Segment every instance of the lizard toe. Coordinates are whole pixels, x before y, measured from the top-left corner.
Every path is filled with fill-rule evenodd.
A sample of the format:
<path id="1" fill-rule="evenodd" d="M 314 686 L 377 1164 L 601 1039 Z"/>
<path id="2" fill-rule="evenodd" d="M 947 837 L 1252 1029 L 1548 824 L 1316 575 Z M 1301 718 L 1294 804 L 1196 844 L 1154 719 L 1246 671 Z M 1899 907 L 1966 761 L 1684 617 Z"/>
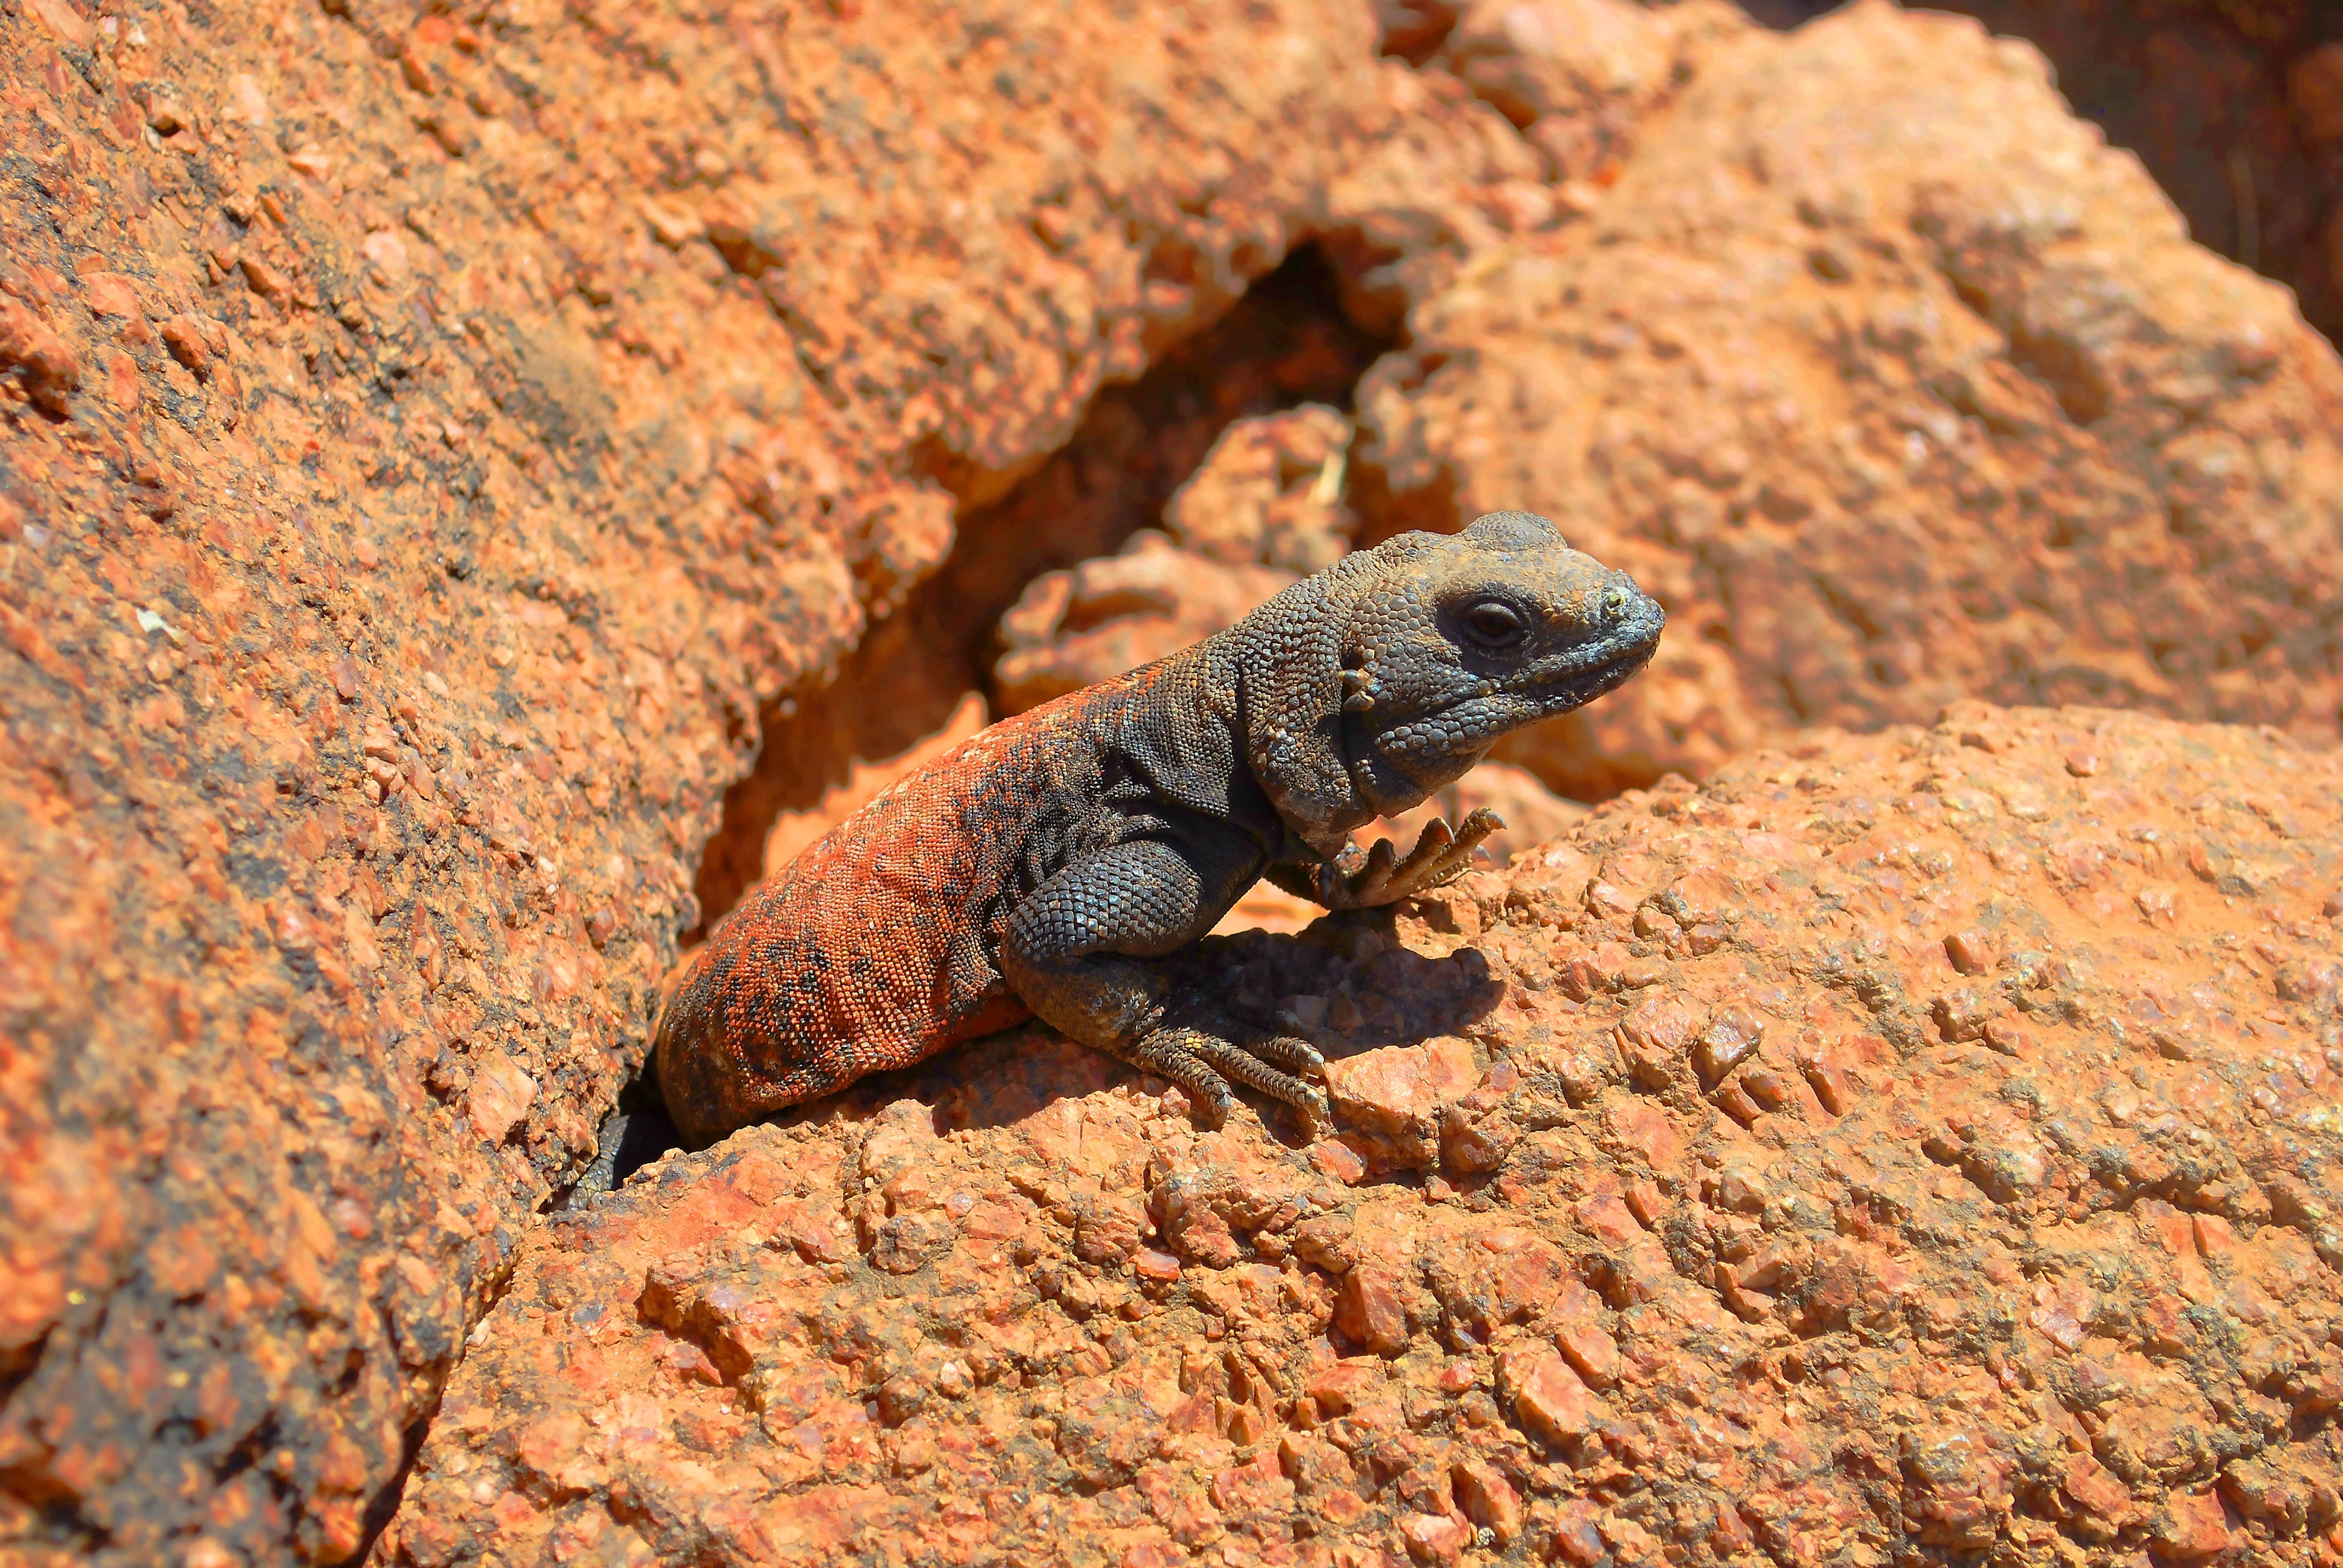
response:
<path id="1" fill-rule="evenodd" d="M 1237 1103 L 1226 1080 L 1192 1048 L 1193 1031 L 1176 1028 L 1152 1030 L 1132 1043 L 1113 1052 L 1132 1065 L 1161 1077 L 1182 1089 L 1199 1108 L 1208 1108 L 1208 1118 L 1215 1126 Z"/>
<path id="2" fill-rule="evenodd" d="M 1315 1087 L 1273 1066 L 1255 1054 L 1229 1041 L 1199 1036 L 1191 1049 L 1229 1078 L 1289 1104 L 1300 1107 L 1311 1105 L 1319 1094 Z"/>
<path id="3" fill-rule="evenodd" d="M 1251 1054 L 1289 1072 L 1321 1071 L 1326 1062 L 1322 1053 L 1307 1040 L 1289 1035 L 1278 1035 L 1244 1040 L 1242 1048 Z"/>

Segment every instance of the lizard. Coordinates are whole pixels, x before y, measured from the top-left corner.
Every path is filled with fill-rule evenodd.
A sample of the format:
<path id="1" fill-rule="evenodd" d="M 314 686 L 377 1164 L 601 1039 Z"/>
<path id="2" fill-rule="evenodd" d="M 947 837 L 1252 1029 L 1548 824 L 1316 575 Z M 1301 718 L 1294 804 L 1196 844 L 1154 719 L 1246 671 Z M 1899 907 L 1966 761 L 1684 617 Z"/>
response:
<path id="1" fill-rule="evenodd" d="M 1226 1117 L 1234 1082 L 1324 1116 L 1323 1093 L 1303 1077 L 1325 1065 L 1308 1040 L 1241 1026 L 1205 1000 L 1176 994 L 1161 960 L 1203 937 L 1259 878 L 1335 910 L 1387 905 L 1453 880 L 1501 821 L 1488 810 L 1428 824 L 1404 859 L 1387 841 L 1361 852 L 1352 830 L 1416 805 L 1470 769 L 1504 734 L 1587 703 L 1638 672 L 1655 650 L 1665 614 L 1629 577 L 1567 547 L 1555 524 L 1528 512 L 1486 514 L 1455 535 L 1408 532 L 1352 555 L 1270 599 L 1228 628 L 1151 664 L 998 722 L 886 790 L 750 892 L 677 974 L 658 1019 L 653 1049 L 658 1087 L 682 1141 L 701 1148 L 754 1120 L 1031 1018 L 1181 1087 L 1206 1118 Z"/>

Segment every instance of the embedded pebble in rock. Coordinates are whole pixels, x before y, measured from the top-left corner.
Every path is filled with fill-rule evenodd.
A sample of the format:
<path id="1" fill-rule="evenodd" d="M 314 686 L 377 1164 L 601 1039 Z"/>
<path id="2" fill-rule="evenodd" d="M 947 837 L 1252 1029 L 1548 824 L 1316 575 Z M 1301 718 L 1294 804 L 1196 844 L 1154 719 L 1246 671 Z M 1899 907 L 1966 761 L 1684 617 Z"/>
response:
<path id="1" fill-rule="evenodd" d="M 2014 710 L 1962 703 L 1933 727 L 1857 739 L 1829 731 L 1602 806 L 1552 844 L 1400 910 L 1208 944 L 1186 963 L 1239 1005 L 1292 1017 L 1331 1057 L 1342 1117 L 1330 1133 L 1244 1113 L 1202 1131 L 1177 1092 L 1039 1030 L 992 1038 L 645 1172 L 522 1241 L 508 1292 L 482 1321 L 378 1553 L 386 1563 L 813 1561 L 850 1553 L 930 1562 L 1393 1563 L 1409 1561 L 1883 1563 L 1950 1558 L 2050 1563 L 2332 1562 L 2343 1472 L 2343 1040 L 2336 917 L 2343 890 L 2343 762 L 2269 734 L 2087 709 Z"/>
<path id="2" fill-rule="evenodd" d="M 1783 35 L 1748 31 L 1711 47 L 1667 107 L 1637 126 L 1634 155 L 1584 224 L 1489 249 L 1409 316 L 1409 341 L 1361 385 L 1356 502 L 1380 529 L 1457 528 L 1482 510 L 1534 500 L 1582 548 L 1628 570 L 1669 609 L 1670 635 L 1644 675 L 1605 702 L 1511 739 L 1497 753 L 1582 799 L 1709 769 L 1802 725 L 1924 722 L 1951 699 L 2119 704 L 2192 719 L 2272 724 L 2332 744 L 2343 708 L 2343 366 L 2280 287 L 2199 247 L 2137 161 L 2066 110 L 2038 55 L 1964 20 L 1865 3 Z"/>

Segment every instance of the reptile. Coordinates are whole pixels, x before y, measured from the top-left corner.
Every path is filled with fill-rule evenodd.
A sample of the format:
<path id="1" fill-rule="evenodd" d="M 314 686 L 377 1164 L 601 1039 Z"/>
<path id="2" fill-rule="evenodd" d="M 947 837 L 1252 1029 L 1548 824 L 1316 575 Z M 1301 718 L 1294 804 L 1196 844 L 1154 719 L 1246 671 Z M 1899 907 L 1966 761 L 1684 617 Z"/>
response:
<path id="1" fill-rule="evenodd" d="M 669 988 L 653 1044 L 659 1087 L 679 1137 L 699 1148 L 766 1115 L 1031 1018 L 1181 1087 L 1215 1121 L 1232 1108 L 1232 1081 L 1323 1116 L 1318 1050 L 1294 1035 L 1243 1026 L 1207 999 L 1178 994 L 1163 959 L 1203 937 L 1259 878 L 1335 910 L 1389 904 L 1450 881 L 1502 821 L 1486 809 L 1430 823 L 1404 859 L 1385 841 L 1363 853 L 1350 833 L 1375 818 L 1408 809 L 1469 770 L 1505 733 L 1585 704 L 1639 671 L 1654 650 L 1665 617 L 1629 577 L 1569 548 L 1547 518 L 1512 510 L 1485 515 L 1455 535 L 1409 532 L 1346 558 L 1269 600 L 1232 627 L 1159 661 L 999 722 L 890 788 L 753 890 L 690 958 Z"/>

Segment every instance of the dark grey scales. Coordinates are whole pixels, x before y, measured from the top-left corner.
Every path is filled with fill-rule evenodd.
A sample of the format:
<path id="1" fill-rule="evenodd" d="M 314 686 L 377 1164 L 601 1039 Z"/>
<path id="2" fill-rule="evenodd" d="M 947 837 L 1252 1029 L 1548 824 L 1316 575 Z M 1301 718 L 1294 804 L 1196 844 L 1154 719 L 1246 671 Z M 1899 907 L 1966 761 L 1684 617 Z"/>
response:
<path id="1" fill-rule="evenodd" d="M 1161 960 L 1202 938 L 1260 877 L 1334 910 L 1390 903 L 1453 879 L 1500 822 L 1488 811 L 1431 825 L 1403 860 L 1383 843 L 1363 854 L 1349 834 L 1373 819 L 1410 809 L 1472 769 L 1505 733 L 1588 703 L 1640 670 L 1654 650 L 1665 617 L 1627 576 L 1567 548 L 1553 523 L 1525 512 L 1497 512 L 1453 537 L 1412 532 L 1351 557 L 1281 594 L 1232 628 L 1161 661 L 998 724 L 887 792 L 756 890 L 692 960 L 661 1015 L 656 1067 L 669 1110 L 687 1143 L 703 1145 L 755 1119 L 1029 1017 L 1180 1085 L 1216 1117 L 1231 1108 L 1232 1081 L 1293 1104 L 1322 1108 L 1322 1093 L 1303 1077 L 1323 1064 L 1307 1041 L 1248 1029 L 1198 999 L 1176 996 Z"/>

